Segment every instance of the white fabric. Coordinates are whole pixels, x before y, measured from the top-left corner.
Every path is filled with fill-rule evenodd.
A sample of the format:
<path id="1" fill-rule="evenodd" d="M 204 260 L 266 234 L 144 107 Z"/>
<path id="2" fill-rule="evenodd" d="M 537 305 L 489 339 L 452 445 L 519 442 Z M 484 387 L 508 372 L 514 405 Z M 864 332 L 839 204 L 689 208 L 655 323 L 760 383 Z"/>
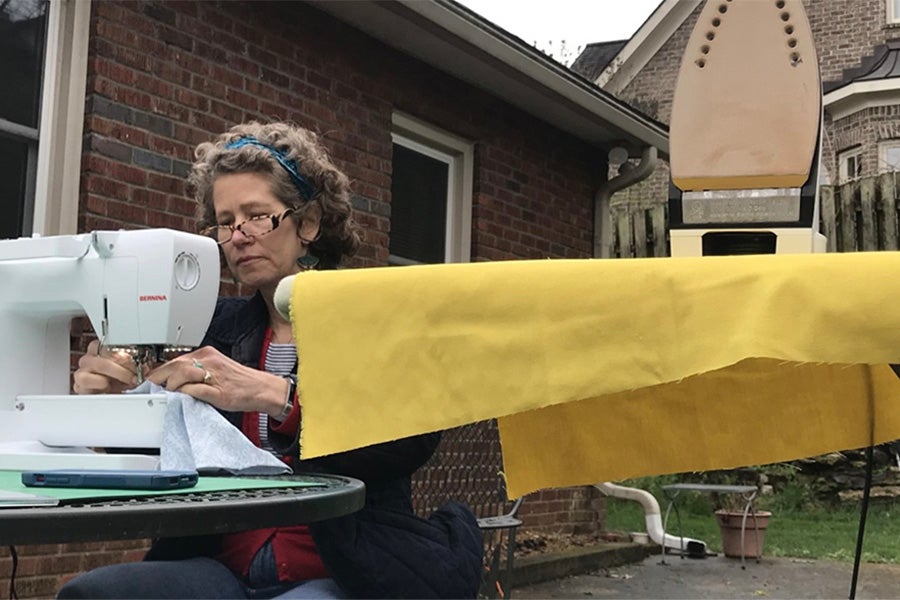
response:
<path id="1" fill-rule="evenodd" d="M 136 393 L 164 393 L 168 397 L 160 453 L 160 468 L 164 470 L 194 469 L 201 473 L 224 471 L 236 475 L 269 475 L 288 474 L 293 471 L 284 463 L 270 453 L 256 446 L 212 406 L 182 393 L 170 392 L 155 384 L 146 381 L 132 391 Z"/>

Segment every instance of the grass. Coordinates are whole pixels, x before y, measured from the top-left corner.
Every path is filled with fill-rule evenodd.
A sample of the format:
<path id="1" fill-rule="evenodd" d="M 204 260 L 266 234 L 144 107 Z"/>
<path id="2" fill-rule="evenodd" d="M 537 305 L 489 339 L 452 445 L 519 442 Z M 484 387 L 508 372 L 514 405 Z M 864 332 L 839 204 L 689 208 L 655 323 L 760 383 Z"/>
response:
<path id="1" fill-rule="evenodd" d="M 773 556 L 833 560 L 850 562 L 854 559 L 860 516 L 859 507 L 830 508 L 801 503 L 797 498 L 766 497 L 761 508 L 773 512 L 765 538 L 764 555 Z M 900 504 L 886 504 L 882 502 L 870 503 L 866 525 L 862 561 L 877 563 L 900 563 L 900 545 L 896 541 L 900 536 Z M 678 499 L 684 536 L 704 540 L 712 551 L 721 552 L 720 534 L 715 520 L 713 503 L 707 495 L 683 493 Z M 611 531 L 645 531 L 644 512 L 636 502 L 607 497 L 607 511 L 606 530 Z M 622 483 L 651 491 L 660 503 L 663 514 L 667 503 L 664 496 L 653 485 L 641 487 L 643 482 Z M 674 511 L 670 514 L 667 531 L 677 535 L 677 523 Z"/>

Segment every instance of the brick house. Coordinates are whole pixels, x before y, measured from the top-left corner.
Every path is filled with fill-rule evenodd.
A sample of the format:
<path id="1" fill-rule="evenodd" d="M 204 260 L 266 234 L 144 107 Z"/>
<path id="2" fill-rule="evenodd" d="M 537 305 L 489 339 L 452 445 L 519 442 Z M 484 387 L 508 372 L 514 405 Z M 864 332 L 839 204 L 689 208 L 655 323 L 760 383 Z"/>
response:
<path id="1" fill-rule="evenodd" d="M 158 227 L 193 231 L 194 207 L 183 189 L 195 145 L 249 118 L 290 120 L 317 131 L 338 165 L 353 179 L 355 216 L 365 229 L 365 240 L 352 268 L 412 263 L 591 257 L 596 246 L 595 203 L 608 190 L 608 155 L 613 148 L 632 157 L 667 152 L 667 128 L 451 0 L 379 2 L 169 2 L 165 1 L 13 0 L 0 6 L 0 69 L 7 77 L 0 108 L 0 238 L 76 233 L 100 229 Z M 49 596 L 70 573 L 140 556 L 146 541 L 21 547 L 17 581 L 19 597 Z M 566 531 L 597 529 L 600 503 L 592 487 L 534 493 L 522 514 L 527 526 Z M 74 350 L 83 350 L 88 332 L 73 326 Z M 0 558 L 0 576 L 10 576 L 12 561 Z M 424 173 L 430 196 L 409 175 Z M 241 293 L 229 280 L 222 280 L 223 293 Z"/>
<path id="2" fill-rule="evenodd" d="M 900 170 L 900 82 L 897 60 L 900 44 L 900 3 L 895 0 L 803 0 L 814 38 L 823 89 L 824 129 L 820 183 L 836 185 L 884 172 Z M 669 122 L 673 93 L 682 55 L 703 4 L 700 0 L 663 0 L 633 37 L 627 41 L 592 45 L 573 63 L 573 69 L 639 110 L 665 123 Z M 662 164 L 646 182 L 616 195 L 613 202 L 643 206 L 666 203 L 669 170 Z"/>

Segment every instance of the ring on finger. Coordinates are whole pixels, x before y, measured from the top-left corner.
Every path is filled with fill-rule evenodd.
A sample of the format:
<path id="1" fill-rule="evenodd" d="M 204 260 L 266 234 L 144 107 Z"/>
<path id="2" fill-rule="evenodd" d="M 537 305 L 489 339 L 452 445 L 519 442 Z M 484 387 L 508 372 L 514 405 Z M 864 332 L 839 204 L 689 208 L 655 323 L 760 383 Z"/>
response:
<path id="1" fill-rule="evenodd" d="M 195 359 L 193 359 L 193 366 L 197 368 L 202 369 L 204 368 L 203 364 L 199 361 Z"/>
<path id="2" fill-rule="evenodd" d="M 212 376 L 210 372 L 209 371 L 204 369 L 204 374 L 202 383 L 209 385 L 210 384 L 212 380 Z"/>

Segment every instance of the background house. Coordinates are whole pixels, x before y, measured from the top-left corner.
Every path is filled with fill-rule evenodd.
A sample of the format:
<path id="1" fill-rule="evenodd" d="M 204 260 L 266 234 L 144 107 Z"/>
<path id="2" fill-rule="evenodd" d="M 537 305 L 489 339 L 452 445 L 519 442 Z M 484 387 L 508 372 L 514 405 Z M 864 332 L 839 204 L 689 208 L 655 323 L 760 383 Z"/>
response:
<path id="1" fill-rule="evenodd" d="M 900 45 L 900 3 L 896 0 L 803 0 L 816 46 L 824 96 L 824 131 L 820 180 L 822 185 L 823 231 L 828 239 L 828 250 L 897 249 L 897 205 L 894 177 L 876 176 L 900 171 L 900 65 L 896 64 Z M 610 57 L 612 43 L 590 45 L 571 67 L 637 109 L 665 123 L 669 122 L 674 88 L 683 52 L 704 3 L 699 0 L 664 0 L 631 39 L 623 42 Z M 663 163 L 646 182 L 613 196 L 614 221 L 618 223 L 616 247 L 623 254 L 646 254 L 648 245 L 639 241 L 645 215 L 661 213 L 665 209 L 669 172 Z M 871 228 L 869 235 L 853 230 Z M 864 199 L 871 189 L 870 207 Z"/>
<path id="2" fill-rule="evenodd" d="M 353 268 L 433 262 L 591 257 L 597 244 L 596 199 L 609 191 L 609 151 L 632 157 L 667 154 L 667 128 L 451 0 L 384 2 L 201 2 L 52 0 L 12 0 L 0 4 L 0 69 L 5 81 L 0 103 L 0 238 L 151 226 L 193 231 L 195 207 L 183 191 L 194 145 L 248 119 L 288 119 L 317 131 L 335 160 L 353 179 L 355 215 L 367 231 Z M 139 558 L 145 541 L 20 548 L 17 584 L 19 597 L 50 596 L 67 575 L 109 562 Z M 541 492 L 529 498 L 522 513 L 526 526 L 568 531 L 600 527 L 600 504 L 592 487 Z M 492 445 L 484 481 L 470 479 L 468 465 L 436 471 L 433 479 L 496 487 L 499 456 L 489 430 L 481 440 Z M 72 334 L 75 350 L 83 349 L 90 333 L 85 322 L 76 322 Z M 0 558 L 0 575 L 10 575 L 11 561 Z M 240 293 L 227 278 L 222 283 L 224 293 Z M 452 484 L 439 493 L 456 495 Z"/>

